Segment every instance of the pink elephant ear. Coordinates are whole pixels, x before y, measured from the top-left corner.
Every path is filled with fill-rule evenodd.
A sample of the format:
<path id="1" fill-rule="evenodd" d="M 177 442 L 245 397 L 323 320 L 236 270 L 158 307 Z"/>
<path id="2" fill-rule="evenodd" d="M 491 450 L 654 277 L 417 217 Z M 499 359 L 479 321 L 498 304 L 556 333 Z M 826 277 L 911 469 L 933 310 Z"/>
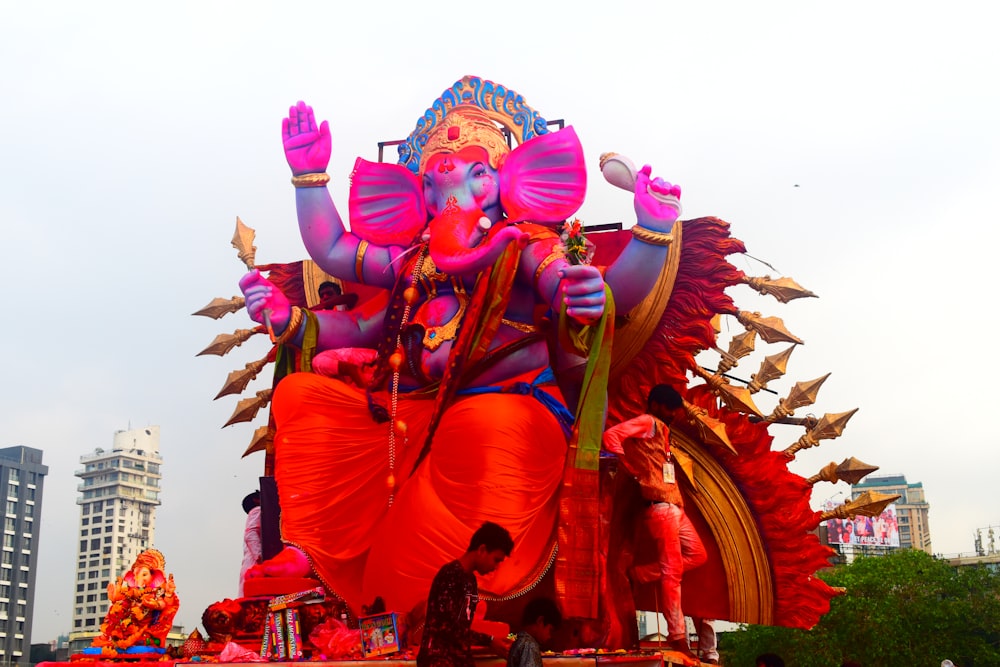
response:
<path id="1" fill-rule="evenodd" d="M 586 173 L 582 147 L 571 125 L 560 131 L 536 136 L 513 150 L 507 158 L 500 171 L 500 188 L 501 204 L 511 222 L 529 221 L 546 224 L 555 224 L 570 218 L 579 208 L 583 202 L 586 189 Z"/>
<path id="2" fill-rule="evenodd" d="M 401 165 L 385 163 L 377 163 L 358 158 L 352 173 L 349 200 L 349 214 L 352 233 L 374 245 L 409 245 L 428 222 L 419 180 L 411 171 Z"/>

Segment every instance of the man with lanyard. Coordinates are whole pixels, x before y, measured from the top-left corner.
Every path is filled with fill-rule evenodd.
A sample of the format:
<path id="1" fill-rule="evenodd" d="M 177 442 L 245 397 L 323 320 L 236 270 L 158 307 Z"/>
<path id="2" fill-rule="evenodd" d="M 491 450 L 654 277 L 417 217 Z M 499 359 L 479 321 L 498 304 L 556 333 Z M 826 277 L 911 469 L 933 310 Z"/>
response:
<path id="1" fill-rule="evenodd" d="M 646 413 L 606 429 L 603 438 L 604 448 L 617 455 L 622 465 L 638 482 L 645 507 L 643 518 L 656 544 L 658 557 L 659 597 L 668 627 L 668 646 L 689 658 L 696 659 L 688 644 L 686 625 L 681 604 L 681 582 L 684 572 L 702 565 L 707 559 L 707 553 L 694 527 L 683 511 L 683 500 L 676 480 L 675 461 L 670 449 L 669 428 L 678 410 L 684 406 L 679 393 L 668 385 L 659 384 L 649 392 Z M 718 663 L 713 630 L 709 621 L 696 621 L 699 626 L 700 650 L 708 663 Z"/>

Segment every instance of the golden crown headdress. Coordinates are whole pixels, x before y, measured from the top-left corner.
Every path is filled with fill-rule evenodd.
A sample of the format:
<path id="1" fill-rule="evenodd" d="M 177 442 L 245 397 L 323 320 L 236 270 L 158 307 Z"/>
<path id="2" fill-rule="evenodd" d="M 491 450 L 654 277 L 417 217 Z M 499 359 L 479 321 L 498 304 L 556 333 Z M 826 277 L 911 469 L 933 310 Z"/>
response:
<path id="1" fill-rule="evenodd" d="M 465 76 L 445 91 L 423 114 L 412 133 L 399 146 L 399 163 L 415 174 L 422 175 L 422 167 L 428 157 L 435 152 L 452 149 L 444 147 L 449 135 L 437 131 L 444 125 L 461 128 L 451 133 L 458 135 L 458 141 L 468 131 L 476 141 L 462 145 L 483 145 L 477 142 L 487 139 L 491 142 L 494 131 L 502 137 L 508 152 L 510 146 L 496 124 L 506 129 L 513 140 L 520 144 L 538 135 L 548 134 L 547 121 L 525 103 L 523 96 L 499 84 L 474 76 Z M 491 164 L 496 169 L 502 161 L 499 148 L 495 149 L 498 163 L 493 165 L 494 155 L 489 147 L 484 146 L 490 154 Z M 481 112 L 482 116 L 471 114 L 469 108 Z M 493 128 L 486 127 L 483 122 L 488 122 Z"/>

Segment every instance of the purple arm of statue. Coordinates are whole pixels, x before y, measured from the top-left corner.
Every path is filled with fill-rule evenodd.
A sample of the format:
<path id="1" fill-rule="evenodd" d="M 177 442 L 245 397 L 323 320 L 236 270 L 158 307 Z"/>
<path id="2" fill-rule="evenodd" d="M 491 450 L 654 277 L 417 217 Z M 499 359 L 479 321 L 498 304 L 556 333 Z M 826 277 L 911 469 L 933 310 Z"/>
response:
<path id="1" fill-rule="evenodd" d="M 614 294 L 617 313 L 625 314 L 637 305 L 652 290 L 667 259 L 669 245 L 652 243 L 634 237 L 606 272 L 605 279 Z M 663 234 L 670 233 L 679 214 L 678 208 L 662 198 L 668 196 L 680 198 L 681 188 L 659 178 L 651 178 L 651 168 L 647 164 L 637 173 L 634 200 L 634 205 L 638 225 L 646 230 Z"/>
<path id="2" fill-rule="evenodd" d="M 394 271 L 386 269 L 398 251 L 374 247 L 368 249 L 363 262 L 358 262 L 359 239 L 345 230 L 344 222 L 327 189 L 323 187 L 300 187 L 296 189 L 296 206 L 300 233 L 308 254 L 325 272 L 342 279 L 391 288 L 395 277 Z M 331 154 L 331 136 L 327 120 L 317 125 L 313 109 L 300 100 L 295 106 L 290 107 L 288 116 L 282 121 L 282 136 L 285 155 L 293 176 L 323 172 L 327 169 Z M 362 275 L 357 275 L 357 268 L 363 265 Z"/>
<path id="3" fill-rule="evenodd" d="M 340 312 L 336 311 L 320 311 L 315 313 L 319 323 L 318 349 L 322 350 L 346 347 L 374 347 L 378 342 L 379 325 L 384 318 L 384 311 L 380 310 L 366 315 L 359 311 Z M 275 335 L 282 334 L 290 321 L 291 304 L 285 295 L 272 283 L 263 277 L 256 269 L 242 277 L 239 284 L 246 300 L 247 313 L 254 322 L 263 323 L 265 310 L 269 313 L 270 321 Z M 289 343 L 300 346 L 304 331 L 304 327 L 299 330 Z"/>

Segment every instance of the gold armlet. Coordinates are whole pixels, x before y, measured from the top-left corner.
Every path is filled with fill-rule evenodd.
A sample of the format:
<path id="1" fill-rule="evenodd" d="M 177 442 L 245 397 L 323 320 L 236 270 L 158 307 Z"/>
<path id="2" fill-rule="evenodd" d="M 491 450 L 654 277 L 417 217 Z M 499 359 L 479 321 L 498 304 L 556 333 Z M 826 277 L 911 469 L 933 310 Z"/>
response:
<path id="1" fill-rule="evenodd" d="M 288 324 L 284 330 L 275 340 L 275 345 L 280 345 L 284 344 L 296 335 L 301 325 L 304 318 L 302 308 L 297 306 L 293 306 Z"/>
<path id="2" fill-rule="evenodd" d="M 365 240 L 360 240 L 356 253 L 355 268 L 356 277 L 358 283 L 364 284 L 363 271 L 363 264 L 365 255 L 370 244 Z"/>
<path id="3" fill-rule="evenodd" d="M 328 174 L 324 173 L 310 173 L 292 177 L 291 182 L 295 188 L 309 188 L 325 186 L 329 182 L 330 178 Z"/>
<path id="4" fill-rule="evenodd" d="M 555 260 L 565 258 L 565 253 L 561 250 L 553 250 L 550 254 L 545 257 L 539 264 L 535 271 L 533 278 L 533 285 L 536 291 L 538 290 L 538 284 L 542 274 L 547 267 Z"/>
<path id="5" fill-rule="evenodd" d="M 673 240 L 672 234 L 648 229 L 639 225 L 634 225 L 631 229 L 632 235 L 638 240 L 648 244 L 654 245 L 667 246 L 671 244 Z"/>

